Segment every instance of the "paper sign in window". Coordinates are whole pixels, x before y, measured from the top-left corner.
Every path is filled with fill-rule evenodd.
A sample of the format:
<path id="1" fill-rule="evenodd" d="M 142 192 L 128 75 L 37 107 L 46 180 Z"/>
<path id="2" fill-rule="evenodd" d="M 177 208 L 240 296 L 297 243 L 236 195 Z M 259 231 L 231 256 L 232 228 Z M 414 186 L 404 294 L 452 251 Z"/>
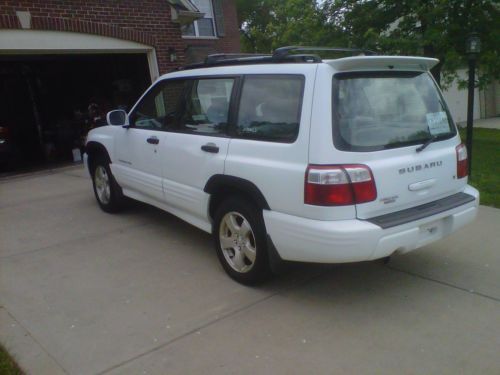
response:
<path id="1" fill-rule="evenodd" d="M 429 131 L 431 135 L 437 135 L 444 134 L 450 132 L 450 129 L 446 112 L 427 113 L 426 116 Z"/>

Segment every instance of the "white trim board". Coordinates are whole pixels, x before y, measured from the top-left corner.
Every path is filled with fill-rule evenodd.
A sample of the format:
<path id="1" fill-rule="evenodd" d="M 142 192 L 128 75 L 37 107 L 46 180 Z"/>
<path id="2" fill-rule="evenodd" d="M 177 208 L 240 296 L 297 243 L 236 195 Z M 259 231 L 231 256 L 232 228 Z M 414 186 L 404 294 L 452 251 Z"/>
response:
<path id="1" fill-rule="evenodd" d="M 151 46 L 127 40 L 83 33 L 37 30 L 5 30 L 0 30 L 0 55 L 13 55 L 28 54 L 32 55 L 41 54 L 80 54 L 103 53 L 109 54 L 118 53 L 146 53 L 148 58 L 151 80 L 155 81 L 159 75 L 155 49 Z"/>

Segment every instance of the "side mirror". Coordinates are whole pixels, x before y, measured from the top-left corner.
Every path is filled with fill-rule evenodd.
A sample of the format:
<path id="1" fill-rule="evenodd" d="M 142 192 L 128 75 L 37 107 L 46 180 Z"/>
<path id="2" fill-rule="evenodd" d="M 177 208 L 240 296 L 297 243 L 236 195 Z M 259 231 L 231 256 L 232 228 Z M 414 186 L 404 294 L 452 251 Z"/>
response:
<path id="1" fill-rule="evenodd" d="M 115 110 L 108 112 L 108 113 L 106 117 L 108 125 L 119 126 L 129 126 L 129 121 L 128 114 L 123 110 Z"/>

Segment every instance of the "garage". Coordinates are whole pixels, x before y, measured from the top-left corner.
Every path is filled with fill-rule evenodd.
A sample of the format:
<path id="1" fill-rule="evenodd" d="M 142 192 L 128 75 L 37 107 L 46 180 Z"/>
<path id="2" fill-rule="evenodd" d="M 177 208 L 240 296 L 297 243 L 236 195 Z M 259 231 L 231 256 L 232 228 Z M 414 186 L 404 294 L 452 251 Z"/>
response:
<path id="1" fill-rule="evenodd" d="M 92 128 L 104 125 L 106 112 L 115 108 L 129 109 L 158 73 L 154 48 L 139 43 L 106 37 L 67 32 L 13 30 L 0 31 L 0 114 L 0 174 L 27 171 L 78 162 L 86 133 Z"/>
<path id="2" fill-rule="evenodd" d="M 72 0 L 48 1 L 36 0 L 0 1 L 0 175 L 57 167 L 78 161 L 83 138 L 88 129 L 102 123 L 106 111 L 119 107 L 128 108 L 159 75 L 173 70 L 184 64 L 201 60 L 209 53 L 234 53 L 239 51 L 240 41 L 235 2 L 231 0 L 157 0 L 149 2 L 116 1 L 112 3 L 93 0 L 83 2 Z"/>

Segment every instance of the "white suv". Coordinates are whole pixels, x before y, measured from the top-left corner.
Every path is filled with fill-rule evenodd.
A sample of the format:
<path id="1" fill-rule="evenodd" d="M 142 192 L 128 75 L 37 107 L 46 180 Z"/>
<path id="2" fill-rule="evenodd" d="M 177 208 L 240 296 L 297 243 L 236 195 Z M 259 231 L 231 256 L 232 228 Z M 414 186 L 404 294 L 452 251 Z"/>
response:
<path id="1" fill-rule="evenodd" d="M 322 61 L 317 55 L 299 54 L 309 48 L 285 47 L 270 55 L 244 57 L 217 55 L 209 57 L 206 62 L 164 75 L 150 87 L 128 114 L 119 110 L 108 113 L 108 126 L 92 130 L 87 139 L 85 160 L 93 180 L 95 194 L 100 207 L 107 212 L 117 211 L 126 196 L 158 207 L 213 235 L 218 256 L 226 272 L 238 282 L 252 283 L 263 279 L 281 260 L 330 263 L 364 261 L 387 257 L 396 252 L 405 253 L 445 237 L 473 220 L 478 210 L 479 192 L 467 184 L 467 154 L 439 89 L 428 70 L 439 62 L 431 58 L 363 55 Z"/>

